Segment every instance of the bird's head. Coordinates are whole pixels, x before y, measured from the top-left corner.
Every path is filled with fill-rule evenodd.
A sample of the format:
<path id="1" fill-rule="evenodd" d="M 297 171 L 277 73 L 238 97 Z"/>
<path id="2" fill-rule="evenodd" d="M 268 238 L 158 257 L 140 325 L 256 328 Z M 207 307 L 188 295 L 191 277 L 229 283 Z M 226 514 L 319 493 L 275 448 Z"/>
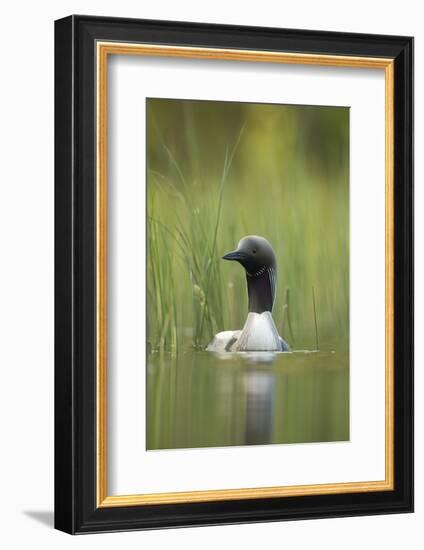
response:
<path id="1" fill-rule="evenodd" d="M 258 236 L 246 236 L 240 240 L 236 249 L 235 250 L 224 255 L 222 259 L 235 261 L 239 262 L 245 269 L 248 276 L 254 276 L 269 268 L 275 269 L 276 265 L 276 259 L 274 251 L 270 243 L 265 238 Z"/>
<path id="2" fill-rule="evenodd" d="M 265 238 L 258 236 L 246 236 L 239 241 L 237 249 L 224 255 L 223 259 L 239 262 L 245 269 L 248 289 L 249 301 L 249 311 L 259 313 L 272 310 L 276 294 L 276 259 L 274 251 L 271 245 Z"/>

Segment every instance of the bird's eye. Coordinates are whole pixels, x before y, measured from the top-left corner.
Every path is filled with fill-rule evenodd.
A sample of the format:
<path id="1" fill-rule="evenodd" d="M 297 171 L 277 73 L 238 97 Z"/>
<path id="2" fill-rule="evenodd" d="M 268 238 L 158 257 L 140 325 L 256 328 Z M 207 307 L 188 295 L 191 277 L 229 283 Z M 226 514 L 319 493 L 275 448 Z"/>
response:
<path id="1" fill-rule="evenodd" d="M 256 254 L 257 250 L 255 249 L 253 249 L 252 252 L 254 254 Z"/>

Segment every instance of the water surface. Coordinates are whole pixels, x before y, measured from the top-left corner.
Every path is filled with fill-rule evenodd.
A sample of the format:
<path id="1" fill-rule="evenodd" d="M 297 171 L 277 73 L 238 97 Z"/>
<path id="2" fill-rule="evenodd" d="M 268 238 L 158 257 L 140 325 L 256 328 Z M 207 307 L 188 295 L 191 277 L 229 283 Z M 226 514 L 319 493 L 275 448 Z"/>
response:
<path id="1" fill-rule="evenodd" d="M 349 440 L 349 387 L 347 354 L 343 352 L 245 353 L 218 355 L 210 352 L 190 350 L 175 356 L 167 353 L 153 353 L 148 355 L 147 370 L 147 446 L 148 450 L 228 446 L 340 441 Z"/>

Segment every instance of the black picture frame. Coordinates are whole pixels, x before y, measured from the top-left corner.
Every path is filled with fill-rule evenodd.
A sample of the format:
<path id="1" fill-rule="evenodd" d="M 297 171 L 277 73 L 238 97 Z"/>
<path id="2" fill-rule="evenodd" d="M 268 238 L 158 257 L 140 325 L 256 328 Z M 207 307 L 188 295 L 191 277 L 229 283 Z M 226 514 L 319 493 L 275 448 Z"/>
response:
<path id="1" fill-rule="evenodd" d="M 74 15 L 55 22 L 55 527 L 71 534 L 142 529 L 381 514 L 413 511 L 413 39 L 409 37 L 341 33 L 317 31 L 168 22 Z M 96 160 L 95 45 L 98 40 L 161 44 L 326 54 L 339 56 L 384 57 L 393 59 L 395 64 L 394 97 L 394 321 L 394 491 L 385 491 L 240 500 L 100 508 L 96 504 L 96 183 Z"/>

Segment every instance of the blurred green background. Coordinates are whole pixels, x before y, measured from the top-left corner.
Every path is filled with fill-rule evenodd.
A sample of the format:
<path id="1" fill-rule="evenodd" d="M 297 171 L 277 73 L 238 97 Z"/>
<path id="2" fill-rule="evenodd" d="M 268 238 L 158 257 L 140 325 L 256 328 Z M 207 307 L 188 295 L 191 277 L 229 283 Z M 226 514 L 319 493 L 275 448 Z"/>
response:
<path id="1" fill-rule="evenodd" d="M 235 248 L 243 235 L 256 234 L 269 239 L 276 253 L 278 264 L 278 287 L 273 316 L 280 333 L 295 350 L 337 351 L 337 357 L 324 360 L 327 380 L 334 361 L 340 376 L 338 386 L 317 384 L 324 399 L 335 405 L 337 428 L 321 425 L 315 435 L 302 429 L 288 438 L 281 430 L 268 439 L 279 442 L 347 439 L 348 433 L 349 242 L 349 108 L 162 99 L 147 99 L 147 269 L 148 409 L 148 449 L 233 444 L 243 439 L 239 431 L 232 437 L 216 428 L 216 418 L 202 408 L 195 390 L 207 383 L 209 399 L 219 398 L 210 374 L 211 359 L 202 351 L 216 332 L 242 328 L 247 314 L 247 295 L 244 271 L 237 263 L 221 261 L 221 255 Z M 183 369 L 198 369 L 205 364 L 207 373 L 194 387 L 180 384 Z M 238 419 L 246 403 L 246 388 L 241 384 L 233 397 Z M 302 363 L 309 381 L 316 356 L 312 355 Z M 313 406 L 309 412 L 311 422 L 319 423 L 320 413 Z M 288 357 L 276 361 L 293 373 Z M 197 415 L 199 425 L 189 433 L 192 415 Z M 186 428 L 171 427 L 175 414 Z M 209 439 L 205 434 L 216 429 L 216 437 Z M 234 376 L 246 367 L 233 368 Z"/>
<path id="2" fill-rule="evenodd" d="M 274 316 L 278 328 L 282 331 L 285 290 L 289 289 L 290 334 L 286 323 L 285 336 L 295 348 L 310 349 L 315 346 L 312 288 L 315 294 L 319 342 L 321 349 L 332 349 L 346 344 L 348 334 L 349 200 L 348 188 L 349 110 L 344 108 L 149 99 L 147 105 L 148 170 L 147 175 L 148 221 L 148 339 L 152 348 L 174 350 L 189 338 L 194 346 L 203 348 L 217 331 L 241 328 L 246 318 L 247 297 L 244 273 L 242 267 L 220 260 L 223 254 L 233 249 L 244 235 L 255 234 L 266 237 L 274 247 L 278 261 L 278 287 Z"/>

